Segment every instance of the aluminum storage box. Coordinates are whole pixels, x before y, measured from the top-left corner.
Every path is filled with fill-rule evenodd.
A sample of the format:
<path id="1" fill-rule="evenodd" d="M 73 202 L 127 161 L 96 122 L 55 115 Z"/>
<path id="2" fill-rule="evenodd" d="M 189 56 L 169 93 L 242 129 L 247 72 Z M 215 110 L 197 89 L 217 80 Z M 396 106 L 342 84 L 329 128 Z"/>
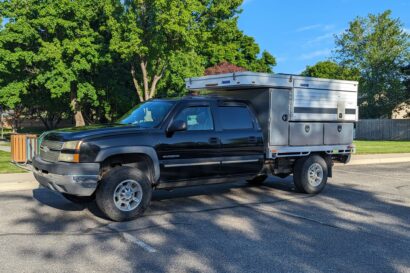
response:
<path id="1" fill-rule="evenodd" d="M 353 123 L 325 123 L 324 126 L 324 145 L 339 144 L 349 144 L 352 142 L 353 136 Z"/>
<path id="2" fill-rule="evenodd" d="M 222 96 L 250 101 L 256 113 L 266 141 L 268 153 L 292 153 L 318 151 L 332 152 L 330 150 L 348 150 L 353 140 L 353 132 L 354 124 L 358 119 L 357 94 L 358 82 L 315 78 L 291 75 L 247 72 L 239 72 L 186 79 L 186 87 L 190 90 L 207 90 L 206 94 L 212 93 Z"/>
<path id="3" fill-rule="evenodd" d="M 357 98 L 358 82 L 354 81 L 349 81 L 325 79 L 313 78 L 300 76 L 277 74 L 257 73 L 251 72 L 240 72 L 192 78 L 186 80 L 186 87 L 191 90 L 229 90 L 233 91 L 241 89 L 254 90 L 252 89 L 267 87 L 281 89 L 285 88 L 290 90 L 290 120 L 295 121 L 357 121 L 358 117 L 357 104 Z"/>

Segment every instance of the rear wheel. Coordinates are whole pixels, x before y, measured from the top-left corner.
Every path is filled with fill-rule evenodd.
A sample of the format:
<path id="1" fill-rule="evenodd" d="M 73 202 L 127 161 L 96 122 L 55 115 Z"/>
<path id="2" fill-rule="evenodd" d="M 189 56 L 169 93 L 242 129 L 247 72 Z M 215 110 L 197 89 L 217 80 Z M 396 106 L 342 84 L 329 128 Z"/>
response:
<path id="1" fill-rule="evenodd" d="M 144 173 L 137 169 L 129 167 L 120 167 L 111 170 L 104 176 L 98 189 L 96 195 L 96 203 L 103 213 L 109 218 L 115 221 L 128 221 L 136 218 L 143 214 L 150 202 L 152 193 L 152 189 L 150 181 Z"/>
<path id="2" fill-rule="evenodd" d="M 94 196 L 79 196 L 63 193 L 62 192 L 63 197 L 70 201 L 70 202 L 78 204 L 84 204 L 92 202 L 95 198 Z"/>
<path id="3" fill-rule="evenodd" d="M 294 184 L 296 188 L 299 192 L 310 193 L 312 194 L 321 192 L 324 188 L 327 182 L 328 174 L 328 168 L 325 160 L 321 156 L 317 155 L 313 155 L 311 156 L 302 158 L 297 160 L 295 164 L 294 171 Z"/>

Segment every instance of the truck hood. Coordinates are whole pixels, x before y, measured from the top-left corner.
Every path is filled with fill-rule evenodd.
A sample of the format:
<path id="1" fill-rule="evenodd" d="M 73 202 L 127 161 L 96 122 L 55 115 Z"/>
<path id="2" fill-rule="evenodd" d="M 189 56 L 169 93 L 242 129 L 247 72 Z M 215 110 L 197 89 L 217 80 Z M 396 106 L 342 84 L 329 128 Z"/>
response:
<path id="1" fill-rule="evenodd" d="M 80 140 L 102 136 L 113 135 L 128 133 L 145 130 L 150 130 L 152 129 L 142 128 L 135 125 L 111 124 L 107 124 L 105 125 L 94 125 L 78 127 L 67 128 L 46 132 L 44 136 L 44 139 L 55 141 L 63 141 Z"/>

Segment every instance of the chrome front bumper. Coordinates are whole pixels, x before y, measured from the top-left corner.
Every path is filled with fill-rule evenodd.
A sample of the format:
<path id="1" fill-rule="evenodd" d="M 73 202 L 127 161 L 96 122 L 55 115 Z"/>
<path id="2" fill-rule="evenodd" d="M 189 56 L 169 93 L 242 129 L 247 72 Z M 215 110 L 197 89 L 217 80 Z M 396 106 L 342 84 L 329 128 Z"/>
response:
<path id="1" fill-rule="evenodd" d="M 39 158 L 35 157 L 33 160 L 33 173 L 37 181 L 43 186 L 54 191 L 80 196 L 90 196 L 95 192 L 99 179 L 100 181 L 99 170 L 99 164 L 95 163 L 80 163 L 46 162 Z"/>

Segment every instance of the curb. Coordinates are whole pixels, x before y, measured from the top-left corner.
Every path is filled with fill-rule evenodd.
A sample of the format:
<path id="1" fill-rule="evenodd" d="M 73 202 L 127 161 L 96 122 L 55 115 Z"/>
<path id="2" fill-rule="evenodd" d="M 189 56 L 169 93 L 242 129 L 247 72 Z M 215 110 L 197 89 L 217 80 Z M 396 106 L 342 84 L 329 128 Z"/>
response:
<path id="1" fill-rule="evenodd" d="M 352 155 L 351 161 L 345 165 L 357 165 L 378 164 L 400 163 L 403 163 L 410 162 L 410 153 L 401 153 L 396 154 L 378 154 L 356 155 Z"/>
<path id="2" fill-rule="evenodd" d="M 379 164 L 398 163 L 403 163 L 410 162 L 410 157 L 401 157 L 399 158 L 384 158 L 364 159 L 354 159 L 354 158 L 346 165 L 360 165 L 375 164 Z"/>

